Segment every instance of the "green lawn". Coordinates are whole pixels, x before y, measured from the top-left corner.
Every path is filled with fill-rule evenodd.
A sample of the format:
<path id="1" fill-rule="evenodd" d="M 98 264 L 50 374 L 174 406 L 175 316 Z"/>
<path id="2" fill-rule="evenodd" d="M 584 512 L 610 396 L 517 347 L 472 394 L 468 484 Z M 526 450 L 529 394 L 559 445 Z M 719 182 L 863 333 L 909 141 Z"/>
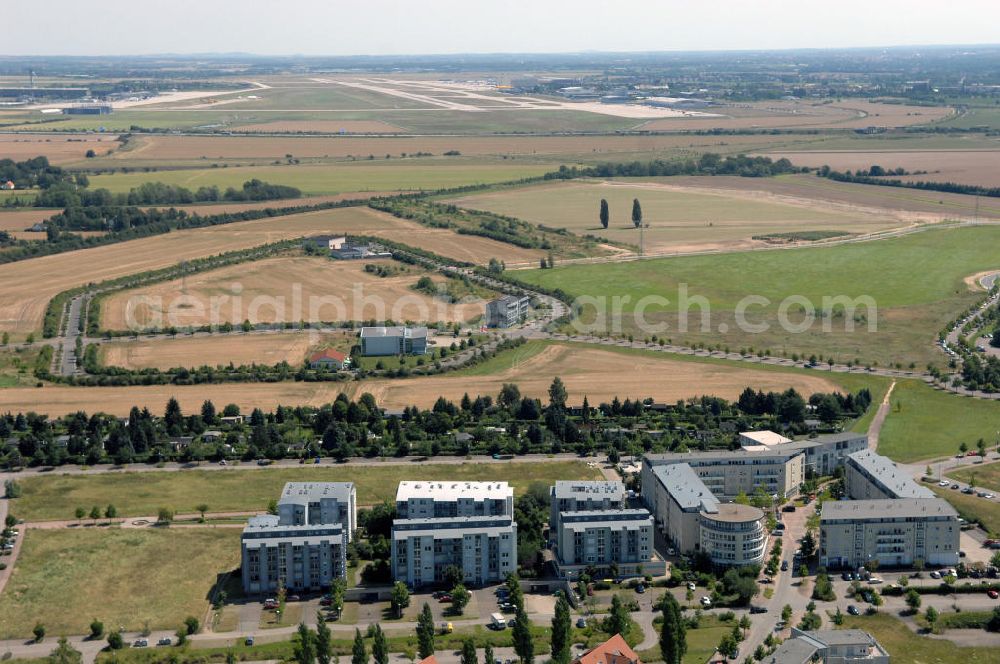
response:
<path id="1" fill-rule="evenodd" d="M 1000 427 L 1000 403 L 960 396 L 947 392 L 936 390 L 917 380 L 898 381 L 891 397 L 890 409 L 880 435 L 879 452 L 899 462 L 908 462 L 957 454 L 962 441 L 972 450 L 980 437 L 993 445 Z"/>
<path id="2" fill-rule="evenodd" d="M 534 463 L 487 464 L 471 462 L 452 464 L 419 463 L 363 466 L 353 465 L 330 465 L 328 459 L 323 465 L 280 468 L 229 469 L 224 471 L 137 472 L 105 473 L 97 475 L 58 475 L 36 476 L 19 480 L 23 488 L 23 496 L 15 501 L 11 511 L 27 521 L 73 519 L 75 507 L 114 504 L 122 516 L 153 516 L 162 507 L 169 507 L 177 513 L 196 512 L 195 507 L 201 503 L 208 504 L 210 512 L 264 510 L 270 500 L 276 499 L 287 481 L 354 481 L 357 488 L 359 505 L 368 505 L 394 497 L 399 481 L 414 479 L 450 481 L 455 480 L 505 480 L 511 482 L 517 493 L 536 481 L 551 483 L 557 479 L 600 479 L 600 472 L 579 461 L 549 461 Z"/>
<path id="3" fill-rule="evenodd" d="M 994 491 L 1000 491 L 1000 462 L 986 463 L 968 468 L 964 468 L 947 473 L 949 477 L 952 477 L 966 483 L 970 483 L 977 487 L 981 487 Z M 991 443 L 990 448 L 994 447 Z"/>
<path id="4" fill-rule="evenodd" d="M 316 165 L 294 165 L 188 169 L 167 171 L 120 173 L 93 176 L 90 180 L 91 189 L 106 188 L 114 192 L 125 192 L 146 182 L 156 181 L 195 189 L 202 186 L 238 187 L 254 177 L 270 183 L 299 187 L 305 195 L 324 195 L 360 191 L 429 190 L 474 184 L 499 182 L 540 175 L 555 168 L 554 164 L 510 163 L 481 160 L 447 160 L 442 159 L 417 162 L 376 160 Z"/>
<path id="5" fill-rule="evenodd" d="M 958 490 L 940 487 L 935 484 L 930 486 L 932 490 L 951 504 L 962 517 L 970 521 L 977 521 L 982 524 L 986 531 L 995 535 L 1000 535 L 1000 506 L 994 501 L 989 501 L 974 495 L 963 494 Z"/>
<path id="6" fill-rule="evenodd" d="M 82 529 L 27 530 L 18 562 L 0 603 L 0 639 L 29 637 L 36 622 L 42 622 L 51 636 L 87 633 L 89 624 L 94 617 L 103 621 L 108 630 L 122 625 L 129 630 L 141 630 L 147 620 L 151 629 L 174 629 L 190 614 L 201 618 L 207 607 L 207 597 L 218 575 L 239 566 L 239 529 L 165 529 L 125 530 L 117 528 L 86 528 Z"/>
<path id="7" fill-rule="evenodd" d="M 732 623 L 721 622 L 713 616 L 704 616 L 698 629 L 687 629 L 686 636 L 687 651 L 683 659 L 683 664 L 704 664 L 716 651 L 717 647 L 724 636 L 732 631 Z M 659 646 L 638 653 L 642 662 L 659 662 L 663 661 Z"/>
<path id="8" fill-rule="evenodd" d="M 871 633 L 890 655 L 893 664 L 952 664 L 956 662 L 962 662 L 966 664 L 1000 664 L 1000 649 L 991 647 L 959 647 L 950 641 L 917 635 L 895 617 L 887 614 L 879 614 L 874 616 L 845 616 L 844 629 L 860 629 Z"/>
<path id="9" fill-rule="evenodd" d="M 687 343 L 720 343 L 735 348 L 750 346 L 777 354 L 794 352 L 881 363 L 943 363 L 944 357 L 932 344 L 942 326 L 980 296 L 970 293 L 962 278 L 980 271 L 1000 267 L 994 247 L 1000 239 L 1000 227 L 928 230 L 900 238 L 830 247 L 734 253 L 588 265 L 557 265 L 554 269 L 518 271 L 516 275 L 523 280 L 579 296 L 590 296 L 605 307 L 608 321 L 594 326 L 609 331 L 620 321 L 622 330 L 645 336 L 653 333 Z M 858 303 L 854 317 L 840 313 L 844 307 L 834 307 L 833 318 L 817 319 L 796 329 L 811 308 L 824 309 L 824 298 L 869 298 Z M 746 302 L 745 319 L 750 325 L 768 325 L 766 330 L 753 332 L 737 323 L 736 305 L 750 295 L 767 299 Z M 583 322 L 594 322 L 594 302 L 584 302 Z M 696 297 L 704 298 L 710 310 L 706 326 L 700 305 L 691 302 Z M 789 297 L 785 312 L 789 325 L 781 326 L 779 314 L 783 300 Z M 678 310 L 688 311 L 687 332 L 681 325 Z M 625 297 L 617 314 L 613 297 Z M 685 296 L 689 306 L 679 305 Z"/>

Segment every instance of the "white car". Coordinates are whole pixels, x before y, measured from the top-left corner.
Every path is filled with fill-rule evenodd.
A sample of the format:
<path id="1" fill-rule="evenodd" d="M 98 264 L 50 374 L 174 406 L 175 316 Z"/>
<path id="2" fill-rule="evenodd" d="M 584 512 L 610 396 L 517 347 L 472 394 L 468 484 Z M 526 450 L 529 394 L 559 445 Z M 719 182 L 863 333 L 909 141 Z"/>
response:
<path id="1" fill-rule="evenodd" d="M 939 481 L 939 486 L 945 487 L 949 485 L 949 482 L 945 480 Z"/>
<path id="2" fill-rule="evenodd" d="M 707 596 L 703 596 L 700 601 L 701 605 L 705 607 L 710 607 L 712 604 L 711 598 Z"/>
<path id="3" fill-rule="evenodd" d="M 940 579 L 942 576 L 940 572 L 938 571 L 934 571 L 930 572 L 930 577 L 934 579 Z"/>
<path id="4" fill-rule="evenodd" d="M 987 493 L 984 497 L 987 499 L 994 499 L 995 497 L 995 495 L 991 493 Z"/>
<path id="5" fill-rule="evenodd" d="M 875 585 L 883 583 L 882 579 L 878 577 L 871 577 L 868 579 L 868 583 L 872 585 Z"/>
<path id="6" fill-rule="evenodd" d="M 696 584 L 693 582 L 688 582 L 687 585 L 687 589 L 693 592 L 696 588 Z"/>

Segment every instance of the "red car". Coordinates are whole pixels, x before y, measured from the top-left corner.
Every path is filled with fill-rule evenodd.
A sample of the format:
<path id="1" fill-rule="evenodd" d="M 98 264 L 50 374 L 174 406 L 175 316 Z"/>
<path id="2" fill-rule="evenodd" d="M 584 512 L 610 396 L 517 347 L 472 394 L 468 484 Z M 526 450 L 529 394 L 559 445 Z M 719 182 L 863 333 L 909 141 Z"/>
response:
<path id="1" fill-rule="evenodd" d="M 452 598 L 450 594 L 443 594 L 439 599 L 440 602 L 445 603 L 452 602 Z"/>
<path id="2" fill-rule="evenodd" d="M 999 591 L 993 590 L 992 589 L 987 592 L 988 596 L 992 599 L 998 599 L 999 596 L 1000 598 L 1000 593 L 997 592 Z"/>

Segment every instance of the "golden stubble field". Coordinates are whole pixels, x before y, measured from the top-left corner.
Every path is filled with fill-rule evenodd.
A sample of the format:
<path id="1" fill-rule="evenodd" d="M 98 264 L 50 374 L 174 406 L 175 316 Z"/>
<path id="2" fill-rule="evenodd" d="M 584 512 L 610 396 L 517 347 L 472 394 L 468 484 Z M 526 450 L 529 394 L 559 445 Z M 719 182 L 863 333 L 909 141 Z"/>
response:
<path id="1" fill-rule="evenodd" d="M 842 389 L 820 375 L 774 371 L 676 359 L 644 353 L 628 353 L 576 344 L 552 344 L 527 360 L 486 375 L 448 375 L 392 380 L 365 380 L 346 383 L 313 383 L 291 382 L 259 384 L 215 384 L 191 386 L 150 386 L 83 388 L 48 386 L 41 388 L 9 388 L 0 390 L 0 411 L 34 411 L 56 416 L 79 410 L 125 415 L 134 404 L 161 413 L 169 397 L 177 398 L 185 412 L 197 412 L 205 398 L 220 406 L 234 402 L 246 411 L 254 407 L 272 409 L 279 404 L 318 406 L 332 401 L 341 391 L 354 398 L 365 392 L 371 392 L 383 407 L 402 407 L 408 405 L 431 407 L 439 395 L 457 401 L 465 394 L 495 396 L 504 383 L 517 383 L 523 394 L 545 400 L 553 377 L 560 376 L 566 385 L 571 403 L 580 403 L 585 395 L 593 405 L 616 397 L 649 398 L 669 402 L 707 394 L 734 400 L 745 387 L 782 391 L 792 386 L 804 394 Z"/>
<path id="2" fill-rule="evenodd" d="M 163 370 L 179 367 L 213 366 L 233 364 L 237 366 L 254 364 L 273 365 L 284 360 L 294 367 L 299 366 L 310 352 L 322 348 L 333 347 L 346 353 L 355 341 L 355 332 L 331 333 L 312 331 L 297 331 L 262 334 L 191 337 L 179 336 L 172 339 L 138 340 L 107 342 L 101 345 L 101 355 L 103 364 L 131 369 L 155 368 Z"/>
<path id="3" fill-rule="evenodd" d="M 234 265 L 115 294 L 105 299 L 101 307 L 101 324 L 104 329 L 140 329 L 170 325 L 181 327 L 230 322 L 235 326 L 248 319 L 252 323 L 384 320 L 434 322 L 461 322 L 483 315 L 485 302 L 481 300 L 452 304 L 411 289 L 421 276 L 432 275 L 429 271 L 392 260 L 338 261 L 318 256 L 284 255 L 258 261 Z M 381 277 L 364 269 L 368 264 L 401 271 L 393 276 Z M 430 277 L 437 283 L 445 284 L 447 277 L 437 274 Z"/>
<path id="4" fill-rule="evenodd" d="M 188 260 L 288 239 L 326 233 L 365 234 L 385 237 L 460 260 L 483 263 L 494 257 L 511 263 L 536 260 L 544 253 L 474 236 L 460 236 L 448 230 L 428 228 L 363 207 L 355 207 L 307 213 L 172 232 L 164 235 L 0 265 L 0 329 L 21 336 L 40 329 L 47 302 L 59 292 L 87 284 L 169 266 Z"/>
<path id="5" fill-rule="evenodd" d="M 22 161 L 40 156 L 46 156 L 51 164 L 58 165 L 83 160 L 88 150 L 94 150 L 99 157 L 119 147 L 116 134 L 94 135 L 75 135 L 69 136 L 57 134 L 40 135 L 0 134 L 0 158 L 7 158 L 17 161 Z"/>
<path id="6" fill-rule="evenodd" d="M 853 99 L 836 102 L 794 101 L 775 100 L 717 107 L 706 109 L 723 117 L 690 117 L 657 119 L 644 124 L 639 128 L 652 131 L 762 128 L 800 127 L 853 129 L 871 126 L 898 127 L 927 124 L 947 118 L 954 114 L 954 110 L 947 107 L 929 107 L 879 103 Z"/>
<path id="7" fill-rule="evenodd" d="M 864 169 L 877 165 L 887 169 L 903 168 L 910 172 L 926 171 L 920 175 L 892 176 L 886 179 L 899 179 L 905 181 L 927 181 L 950 182 L 988 187 L 1000 187 L 1000 150 L 879 150 L 875 151 L 786 151 L 761 153 L 775 159 L 786 157 L 798 166 L 819 167 L 826 165 L 840 171 Z"/>

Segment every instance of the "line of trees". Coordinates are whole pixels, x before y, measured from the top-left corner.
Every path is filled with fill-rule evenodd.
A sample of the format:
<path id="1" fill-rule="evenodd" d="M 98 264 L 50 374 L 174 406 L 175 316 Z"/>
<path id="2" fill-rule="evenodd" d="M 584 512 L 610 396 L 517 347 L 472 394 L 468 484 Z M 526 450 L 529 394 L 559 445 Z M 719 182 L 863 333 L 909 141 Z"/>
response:
<path id="1" fill-rule="evenodd" d="M 104 188 L 90 190 L 79 185 L 86 181 L 84 176 L 74 183 L 64 180 L 42 191 L 35 199 L 35 207 L 51 208 L 56 207 L 110 207 L 189 204 L 211 202 L 221 202 L 260 201 L 299 198 L 302 192 L 296 187 L 268 183 L 255 178 L 244 182 L 240 189 L 230 187 L 222 191 L 216 186 L 204 186 L 192 191 L 184 187 L 157 182 L 146 182 L 126 193 L 115 194 Z"/>
<path id="2" fill-rule="evenodd" d="M 728 156 L 724 157 L 714 153 L 706 153 L 695 159 L 679 160 L 673 161 L 655 160 L 643 162 L 637 161 L 622 163 L 615 162 L 601 163 L 591 167 L 560 166 L 559 170 L 545 174 L 544 179 L 570 179 L 582 177 L 650 177 L 692 175 L 731 175 L 745 177 L 767 177 L 781 174 L 807 172 L 808 169 L 796 167 L 786 157 L 776 160 L 766 157 L 752 157 L 744 155 Z"/>
<path id="3" fill-rule="evenodd" d="M 817 170 L 817 176 L 841 182 L 875 185 L 962 194 L 977 195 L 989 197 L 1000 197 L 1000 187 L 991 187 L 944 181 L 905 181 L 897 179 L 892 179 L 884 176 L 899 174 L 894 171 L 887 171 L 875 165 L 869 170 L 852 173 L 851 171 L 841 172 L 832 169 L 828 166 L 824 166 Z M 877 169 L 876 173 L 884 174 L 878 175 L 871 172 Z"/>

